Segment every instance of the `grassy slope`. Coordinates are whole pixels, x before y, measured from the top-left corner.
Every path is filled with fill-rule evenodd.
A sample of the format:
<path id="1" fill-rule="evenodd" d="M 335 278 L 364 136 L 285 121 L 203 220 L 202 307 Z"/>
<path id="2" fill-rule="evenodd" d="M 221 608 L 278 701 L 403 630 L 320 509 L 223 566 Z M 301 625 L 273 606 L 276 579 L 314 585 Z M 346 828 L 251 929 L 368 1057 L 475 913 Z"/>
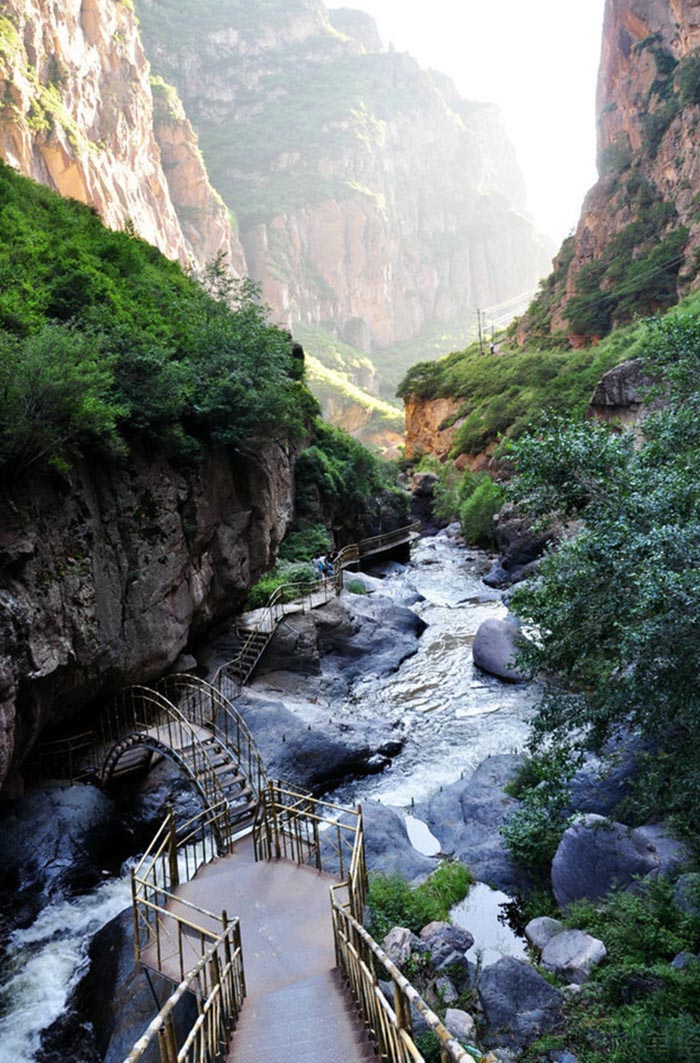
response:
<path id="1" fill-rule="evenodd" d="M 504 436 L 515 438 L 544 413 L 582 416 L 597 382 L 607 370 L 623 361 L 637 356 L 645 341 L 646 327 L 643 320 L 614 332 L 598 345 L 579 350 L 523 348 L 502 345 L 499 354 L 482 354 L 475 343 L 436 362 L 419 363 L 410 370 L 400 387 L 400 395 L 414 394 L 425 399 L 444 397 L 462 399 L 462 405 L 452 421 L 463 420 L 455 435 L 453 456 L 479 453 L 492 442 Z M 684 306 L 700 309 L 700 299 L 685 301 Z"/>

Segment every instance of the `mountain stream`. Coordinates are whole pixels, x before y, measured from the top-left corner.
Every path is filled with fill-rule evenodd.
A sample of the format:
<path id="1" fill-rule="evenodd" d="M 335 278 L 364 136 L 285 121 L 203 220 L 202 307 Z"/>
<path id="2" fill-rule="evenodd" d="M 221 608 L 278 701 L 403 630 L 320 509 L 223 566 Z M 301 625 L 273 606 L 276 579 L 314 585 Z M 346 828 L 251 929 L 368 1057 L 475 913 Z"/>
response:
<path id="1" fill-rule="evenodd" d="M 400 713 L 407 737 L 403 750 L 385 771 L 336 789 L 332 799 L 343 804 L 372 798 L 404 810 L 412 845 L 428 856 L 440 850 L 425 824 L 411 815 L 412 805 L 471 771 L 489 754 L 519 751 L 524 745 L 533 695 L 526 687 L 505 684 L 478 671 L 471 661 L 471 647 L 478 625 L 487 618 L 506 615 L 500 594 L 487 588 L 479 579 L 485 556 L 468 551 L 443 534 L 415 543 L 408 567 L 391 565 L 381 590 L 398 599 L 415 590 L 422 599 L 412 606 L 428 626 L 421 639 L 418 652 L 387 678 L 366 677 L 357 684 L 349 701 L 336 712 L 354 714 L 364 702 L 393 720 Z M 0 1063 L 32 1063 L 41 1057 L 41 1034 L 61 1015 L 88 964 L 87 951 L 92 936 L 131 902 L 127 866 L 120 876 L 109 878 L 88 894 L 54 898 L 29 927 L 8 931 L 0 992 Z M 473 933 L 484 963 L 506 954 L 523 955 L 522 943 L 504 926 L 499 905 L 509 899 L 479 884 L 453 916 Z"/>

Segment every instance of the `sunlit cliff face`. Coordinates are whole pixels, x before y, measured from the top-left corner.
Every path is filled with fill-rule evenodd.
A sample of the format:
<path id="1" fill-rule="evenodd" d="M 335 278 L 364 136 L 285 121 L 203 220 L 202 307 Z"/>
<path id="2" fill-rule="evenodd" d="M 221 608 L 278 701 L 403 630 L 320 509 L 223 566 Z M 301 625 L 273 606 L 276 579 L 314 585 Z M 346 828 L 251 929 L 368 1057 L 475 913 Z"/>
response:
<path id="1" fill-rule="evenodd" d="M 196 136 L 184 116 L 158 121 L 161 143 L 154 127 L 154 105 L 148 65 L 133 12 L 128 5 L 105 0 L 67 0 L 59 5 L 47 5 L 38 0 L 8 0 L 3 6 L 0 45 L 0 90 L 6 103 L 0 114 L 0 155 L 20 172 L 68 196 L 95 207 L 106 224 L 115 229 L 130 227 L 169 257 L 202 266 L 222 249 L 239 271 L 243 271 L 242 253 L 231 233 L 228 213 L 210 187 L 197 150 Z M 189 219 L 184 232 L 174 199 Z"/>

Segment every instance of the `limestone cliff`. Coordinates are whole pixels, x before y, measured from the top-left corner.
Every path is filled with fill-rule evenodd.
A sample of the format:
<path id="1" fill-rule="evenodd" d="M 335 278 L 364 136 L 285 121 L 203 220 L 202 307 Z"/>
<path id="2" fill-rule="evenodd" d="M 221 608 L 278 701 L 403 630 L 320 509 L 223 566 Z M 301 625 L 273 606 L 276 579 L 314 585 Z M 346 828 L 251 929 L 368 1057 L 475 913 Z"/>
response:
<path id="1" fill-rule="evenodd" d="M 425 70 L 409 55 L 384 51 L 371 18 L 347 9 L 329 13 L 321 0 L 222 0 L 217 4 L 182 4 L 173 0 L 140 0 L 138 7 L 148 53 L 156 71 L 177 86 L 198 135 L 209 171 L 227 203 L 236 209 L 251 274 L 263 283 L 265 296 L 280 322 L 331 327 L 339 338 L 372 355 L 381 367 L 381 349 L 416 336 L 431 322 L 465 321 L 472 307 L 494 303 L 533 286 L 550 259 L 523 214 L 523 185 L 495 108 L 462 100 L 448 79 Z"/>
<path id="2" fill-rule="evenodd" d="M 17 771 L 48 719 L 52 724 L 126 684 L 147 681 L 168 669 L 193 634 L 239 609 L 251 585 L 271 563 L 291 516 L 293 489 L 288 455 L 275 444 L 252 454 L 212 452 L 204 468 L 187 473 L 176 470 L 162 455 L 132 456 L 128 464 L 78 463 L 70 475 L 33 481 L 0 499 L 0 785 Z"/>
<path id="3" fill-rule="evenodd" d="M 698 250 L 700 246 L 700 164 L 696 147 L 700 120 L 700 3 L 696 0 L 607 0 L 598 88 L 598 160 L 600 179 L 585 200 L 576 235 L 565 244 L 555 265 L 556 269 L 522 327 L 521 336 L 566 335 L 575 347 L 598 336 L 637 313 L 647 313 L 673 304 L 681 293 L 698 286 Z"/>
<path id="4" fill-rule="evenodd" d="M 192 128 L 175 106 L 156 108 L 156 129 L 149 66 L 144 54 L 132 4 L 126 0 L 65 0 L 61 4 L 30 0 L 4 0 L 0 22 L 0 155 L 23 174 L 96 208 L 107 225 L 118 230 L 132 226 L 138 234 L 172 258 L 202 267 L 222 250 L 237 271 L 243 272 L 243 252 L 231 229 L 227 209 L 210 187 Z"/>

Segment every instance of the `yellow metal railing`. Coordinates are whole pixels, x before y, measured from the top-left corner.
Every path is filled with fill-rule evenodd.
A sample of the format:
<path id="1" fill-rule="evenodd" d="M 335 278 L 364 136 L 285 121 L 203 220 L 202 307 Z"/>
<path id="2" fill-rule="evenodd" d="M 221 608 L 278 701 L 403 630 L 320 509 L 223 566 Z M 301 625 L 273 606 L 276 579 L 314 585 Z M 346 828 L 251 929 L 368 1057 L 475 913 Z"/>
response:
<path id="1" fill-rule="evenodd" d="M 344 905 L 333 903 L 332 910 L 336 954 L 348 988 L 363 1017 L 366 1026 L 377 1046 L 380 1059 L 389 1063 L 425 1063 L 424 1057 L 417 1046 L 413 1035 L 412 1007 L 418 1011 L 440 1042 L 442 1063 L 474 1063 L 474 1059 L 451 1034 L 437 1014 L 432 1011 L 420 995 L 359 922 Z M 378 971 L 390 979 L 393 1001 L 388 1000 L 379 984 Z"/>
<path id="2" fill-rule="evenodd" d="M 259 803 L 253 833 L 256 860 L 286 859 L 336 873 L 343 879 L 350 873 L 358 837 L 362 829 L 362 817 L 360 809 L 350 809 L 317 799 L 310 795 L 276 783 L 270 783 Z"/>
<path id="3" fill-rule="evenodd" d="M 341 592 L 343 583 L 343 569 L 359 562 L 363 557 L 387 548 L 409 542 L 419 534 L 421 524 L 415 523 L 405 527 L 351 544 L 340 550 L 333 563 L 334 569 L 333 576 L 320 580 L 280 585 L 272 594 L 266 605 L 256 612 L 255 624 L 248 633 L 236 657 L 220 666 L 213 680 L 215 686 L 235 696 L 255 665 L 266 646 L 259 637 L 264 634 L 269 641 L 278 623 L 286 614 L 288 605 L 294 603 L 297 607 L 296 611 L 304 611 L 326 603 Z"/>
<path id="4" fill-rule="evenodd" d="M 231 1036 L 246 994 L 239 923 L 235 920 L 215 937 L 194 967 L 185 975 L 171 997 L 126 1058 L 125 1063 L 138 1063 L 157 1042 L 160 1063 L 218 1063 L 227 1052 Z M 198 1015 L 182 1046 L 178 1048 L 174 1024 L 175 1014 L 179 1004 L 188 992 L 194 994 L 197 1002 Z"/>
<path id="5" fill-rule="evenodd" d="M 176 895 L 177 886 L 193 879 L 199 869 L 216 855 L 217 847 L 215 836 L 221 820 L 225 820 L 227 807 L 224 801 L 220 806 L 208 809 L 178 828 L 171 810 L 157 832 L 149 847 L 131 873 L 136 963 L 140 963 L 147 952 L 150 965 L 162 971 L 167 966 L 170 971 L 175 963 L 179 978 L 183 978 L 191 966 L 191 954 L 193 950 L 202 956 L 211 942 L 226 929 L 227 914 L 217 915 Z"/>
<path id="6" fill-rule="evenodd" d="M 268 784 L 267 772 L 252 734 L 242 717 L 230 700 L 217 686 L 195 676 L 187 674 L 166 676 L 156 685 L 179 710 L 190 723 L 211 731 L 232 755 L 257 799 Z"/>

